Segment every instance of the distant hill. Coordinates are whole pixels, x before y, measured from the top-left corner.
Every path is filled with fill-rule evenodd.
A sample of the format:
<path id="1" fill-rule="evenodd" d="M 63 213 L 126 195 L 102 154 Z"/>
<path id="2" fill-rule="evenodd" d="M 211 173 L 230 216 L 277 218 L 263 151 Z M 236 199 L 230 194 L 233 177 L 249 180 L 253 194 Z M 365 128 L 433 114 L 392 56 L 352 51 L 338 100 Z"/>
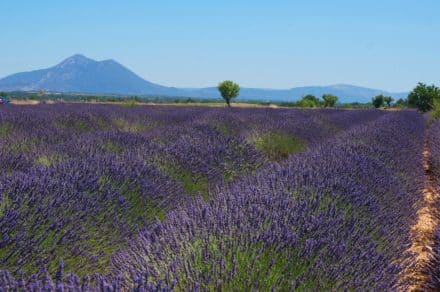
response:
<path id="1" fill-rule="evenodd" d="M 308 94 L 312 94 L 320 98 L 324 94 L 333 94 L 338 96 L 340 102 L 359 102 L 363 103 L 370 102 L 373 96 L 381 94 L 389 95 L 397 99 L 407 97 L 408 93 L 393 93 L 382 90 L 368 88 L 350 85 L 342 85 L 319 86 L 299 87 L 288 89 L 268 89 L 246 88 L 242 88 L 240 92 L 240 99 L 247 100 L 278 101 L 295 101 Z M 193 89 L 180 89 L 186 92 L 185 96 L 202 97 L 220 97 L 216 88 L 212 86 L 211 88 Z"/>
<path id="2" fill-rule="evenodd" d="M 42 90 L 54 92 L 62 92 L 104 94 L 141 95 L 151 95 L 200 98 L 221 98 L 215 87 L 201 88 L 179 88 L 162 86 L 145 80 L 114 60 L 95 61 L 82 55 L 75 55 L 50 68 L 14 74 L 0 80 L 0 91 L 35 91 Z M 390 95 L 397 99 L 406 97 L 408 93 L 390 93 L 385 91 L 349 85 L 332 85 L 330 86 L 320 86 L 300 87 L 288 89 L 272 89 L 242 88 L 239 99 L 244 100 L 283 101 L 295 101 L 308 94 L 319 96 L 326 93 L 334 94 L 340 97 L 340 102 L 369 102 L 374 95 L 385 94 Z"/>

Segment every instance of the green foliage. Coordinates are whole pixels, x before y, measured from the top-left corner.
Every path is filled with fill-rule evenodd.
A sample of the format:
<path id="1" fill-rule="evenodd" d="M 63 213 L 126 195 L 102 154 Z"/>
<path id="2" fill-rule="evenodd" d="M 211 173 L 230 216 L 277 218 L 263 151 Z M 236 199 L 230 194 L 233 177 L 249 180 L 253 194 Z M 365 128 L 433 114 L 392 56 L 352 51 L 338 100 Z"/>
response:
<path id="1" fill-rule="evenodd" d="M 291 283 L 290 277 L 286 277 L 286 273 L 292 277 L 299 277 L 315 264 L 315 258 L 308 259 L 302 258 L 294 248 L 287 251 L 279 251 L 270 247 L 265 247 L 260 244 L 251 244 L 245 248 L 230 240 L 221 238 L 217 238 L 213 236 L 208 243 L 196 239 L 191 245 L 189 250 L 185 251 L 182 257 L 187 257 L 192 266 L 201 274 L 212 275 L 212 282 L 203 285 L 201 290 L 212 291 L 249 291 L 253 290 L 260 291 L 270 291 L 277 287 L 281 291 L 288 291 Z M 179 289 L 185 290 L 186 287 L 192 284 L 194 280 L 182 273 L 178 286 Z M 311 290 L 315 287 L 315 279 L 309 279 L 303 282 L 297 289 L 306 291 Z M 224 264 L 223 268 L 226 272 L 222 274 L 220 269 L 212 263 L 214 262 L 221 262 Z M 230 245 L 226 252 L 222 252 L 221 246 L 226 244 Z M 206 257 L 219 259 L 216 261 L 205 261 Z M 224 276 L 234 274 L 233 278 Z M 224 281 L 217 281 L 221 279 Z"/>
<path id="2" fill-rule="evenodd" d="M 157 218 L 160 220 L 164 220 L 166 211 L 160 207 L 160 204 L 151 200 L 147 200 L 141 196 L 140 191 L 136 190 L 131 190 L 126 189 L 123 193 L 125 198 L 130 202 L 130 206 L 129 213 L 127 214 L 132 223 L 136 224 L 143 221 L 146 217 L 149 221 Z"/>
<path id="3" fill-rule="evenodd" d="M 221 82 L 218 86 L 218 89 L 220 93 L 225 100 L 228 106 L 230 106 L 231 99 L 232 99 L 238 96 L 240 91 L 240 87 L 238 84 L 228 80 L 229 81 L 225 81 Z"/>
<path id="4" fill-rule="evenodd" d="M 234 129 L 232 126 L 225 122 L 221 123 L 215 123 L 212 127 L 221 133 L 225 135 L 227 135 L 231 136 L 235 134 L 236 134 Z"/>
<path id="5" fill-rule="evenodd" d="M 265 153 L 268 158 L 273 161 L 280 161 L 287 158 L 291 154 L 301 151 L 305 146 L 303 142 L 297 138 L 293 136 L 285 134 L 275 133 L 270 133 L 258 137 L 255 142 L 255 145 L 257 149 Z"/>
<path id="6" fill-rule="evenodd" d="M 433 108 L 434 100 L 440 99 L 440 89 L 434 85 L 427 86 L 427 85 L 423 83 L 419 83 L 408 96 L 408 105 L 415 107 L 419 110 L 423 112 L 427 112 Z"/>
<path id="7" fill-rule="evenodd" d="M 325 94 L 322 96 L 323 102 L 324 107 L 334 107 L 336 104 L 338 100 L 338 97 L 334 95 L 330 94 Z"/>
<path id="8" fill-rule="evenodd" d="M 108 141 L 103 144 L 103 148 L 107 150 L 116 154 L 122 154 L 124 150 L 125 149 L 121 146 L 111 141 Z"/>
<path id="9" fill-rule="evenodd" d="M 6 93 L 6 96 L 14 99 L 15 100 L 37 100 L 44 103 L 44 102 L 49 100 L 57 102 L 96 102 L 117 103 L 123 106 L 132 107 L 141 103 L 168 104 L 170 103 L 179 104 L 211 105 L 220 103 L 225 100 L 221 98 L 215 99 L 199 98 L 149 95 L 141 96 L 100 95 L 73 94 L 63 93 L 50 93 L 46 92 L 44 96 L 39 96 L 35 93 L 14 91 L 16 92 L 12 92 Z M 317 106 L 315 102 L 303 101 L 277 102 L 273 101 L 243 100 L 242 102 L 251 105 L 261 105 L 268 106 L 272 105 L 286 107 L 316 107 L 322 105 L 319 101 Z M 337 106 L 341 108 L 370 108 L 372 104 L 355 102 L 353 103 L 348 103 L 338 104 Z"/>
<path id="10" fill-rule="evenodd" d="M 83 120 L 75 120 L 77 121 L 61 119 L 55 122 L 56 126 L 60 128 L 73 129 L 80 132 L 88 132 L 93 130 L 93 129 L 92 125 Z"/>
<path id="11" fill-rule="evenodd" d="M 172 163 L 168 162 L 160 167 L 162 171 L 170 176 L 175 180 L 181 182 L 185 191 L 189 194 L 194 195 L 202 195 L 202 197 L 207 198 L 208 196 L 208 180 L 206 176 L 199 174 L 194 174 L 190 171 L 182 167 Z"/>
<path id="12" fill-rule="evenodd" d="M 185 191 L 186 191 L 191 194 L 201 194 L 205 199 L 208 195 L 208 184 L 207 177 L 202 175 L 195 175 L 189 171 L 187 170 L 181 170 L 179 175 L 180 179 L 183 184 Z"/>
<path id="13" fill-rule="evenodd" d="M 2 198 L 1 196 L 0 199 L 0 217 L 2 217 L 4 212 L 8 207 L 10 203 L 9 199 L 7 195 L 8 194 L 3 194 Z"/>
<path id="14" fill-rule="evenodd" d="M 35 163 L 38 165 L 49 167 L 61 161 L 62 161 L 62 157 L 59 155 L 41 155 L 36 158 Z"/>
<path id="15" fill-rule="evenodd" d="M 297 103 L 298 102 L 281 102 L 276 105 L 278 105 L 284 107 L 294 107 L 298 106 Z"/>
<path id="16" fill-rule="evenodd" d="M 130 226 L 134 226 L 141 223 L 144 223 L 146 219 L 151 220 L 157 217 L 158 219 L 162 220 L 165 216 L 166 210 L 160 207 L 160 202 L 152 199 L 148 200 L 142 197 L 139 185 L 132 181 L 128 180 L 124 182 L 120 182 L 114 181 L 111 177 L 107 176 L 103 176 L 99 178 L 99 183 L 101 187 L 109 186 L 118 191 L 126 198 L 129 203 L 129 207 L 128 212 L 124 214 Z M 102 216 L 106 215 L 106 213 L 103 213 Z M 101 220 L 105 219 L 103 216 Z"/>
<path id="17" fill-rule="evenodd" d="M 397 100 L 395 104 L 396 107 L 400 108 L 404 108 L 408 106 L 408 101 L 405 99 L 400 98 L 400 99 Z"/>
<path id="18" fill-rule="evenodd" d="M 117 118 L 113 120 L 113 122 L 114 126 L 119 130 L 125 132 L 141 132 L 148 129 L 152 127 L 152 125 L 150 124 L 136 122 L 132 122 L 127 120 L 123 118 Z"/>
<path id="19" fill-rule="evenodd" d="M 5 136 L 9 134 L 13 131 L 13 125 L 10 123 L 9 123 L 4 122 L 0 124 L 0 137 L 3 136 Z"/>
<path id="20" fill-rule="evenodd" d="M 127 107 L 134 107 L 138 105 L 138 102 L 135 100 L 130 100 L 126 99 L 128 100 L 123 100 L 122 105 L 122 106 Z"/>
<path id="21" fill-rule="evenodd" d="M 381 94 L 382 95 L 378 95 L 374 97 L 373 96 L 372 103 L 375 108 L 379 108 L 383 106 L 385 101 L 385 99 L 384 101 L 385 96 Z"/>
<path id="22" fill-rule="evenodd" d="M 384 103 L 388 106 L 386 107 L 391 107 L 391 103 L 395 100 L 390 96 L 385 96 L 383 97 Z"/>
<path id="23" fill-rule="evenodd" d="M 318 107 L 320 106 L 320 102 L 318 98 L 313 95 L 306 95 L 298 102 L 298 106 L 303 107 L 309 107 L 313 108 Z"/>
<path id="24" fill-rule="evenodd" d="M 433 105 L 432 118 L 437 119 L 439 119 L 440 117 L 440 99 L 435 99 Z"/>

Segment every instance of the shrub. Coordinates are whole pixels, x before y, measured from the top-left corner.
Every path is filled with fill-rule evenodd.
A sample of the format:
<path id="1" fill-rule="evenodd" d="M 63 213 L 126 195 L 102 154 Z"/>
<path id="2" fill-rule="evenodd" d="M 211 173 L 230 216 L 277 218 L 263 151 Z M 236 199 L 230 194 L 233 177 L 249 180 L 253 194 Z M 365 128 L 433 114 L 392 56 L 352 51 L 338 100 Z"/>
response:
<path id="1" fill-rule="evenodd" d="M 313 108 L 315 107 L 319 107 L 320 103 L 319 99 L 317 98 L 313 95 L 306 95 L 298 102 L 298 106 L 303 107 L 309 107 Z"/>
<path id="2" fill-rule="evenodd" d="M 426 112 L 432 109 L 433 107 L 434 100 L 440 99 L 440 89 L 434 85 L 427 86 L 427 85 L 423 83 L 419 83 L 408 96 L 408 105 L 415 107 L 422 112 Z"/>
<path id="3" fill-rule="evenodd" d="M 385 96 L 381 95 L 380 95 L 373 97 L 372 102 L 372 103 L 375 108 L 379 108 L 383 106 L 384 104 L 384 100 Z"/>
<path id="4" fill-rule="evenodd" d="M 435 99 L 433 103 L 433 107 L 432 116 L 434 119 L 439 119 L 440 117 L 440 99 Z"/>
<path id="5" fill-rule="evenodd" d="M 330 94 L 325 94 L 322 96 L 324 107 L 334 107 L 338 100 L 338 97 L 334 95 Z"/>

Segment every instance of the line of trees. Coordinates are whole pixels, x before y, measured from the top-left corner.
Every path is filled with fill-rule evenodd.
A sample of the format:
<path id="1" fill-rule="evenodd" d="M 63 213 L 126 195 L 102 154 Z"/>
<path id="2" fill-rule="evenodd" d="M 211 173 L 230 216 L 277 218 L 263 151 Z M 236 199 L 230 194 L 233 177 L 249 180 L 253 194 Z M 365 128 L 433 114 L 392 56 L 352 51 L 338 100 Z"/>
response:
<path id="1" fill-rule="evenodd" d="M 301 107 L 308 107 L 312 108 L 321 107 L 333 107 L 337 104 L 338 100 L 338 97 L 334 95 L 330 94 L 325 94 L 322 96 L 322 100 L 318 99 L 316 96 L 312 95 L 307 95 L 303 97 L 303 98 L 296 102 L 296 106 Z"/>
<path id="2" fill-rule="evenodd" d="M 393 106 L 401 108 L 408 107 L 413 107 L 423 112 L 426 112 L 434 109 L 434 114 L 437 114 L 440 118 L 440 89 L 434 85 L 429 86 L 423 83 L 419 83 L 410 93 L 407 99 L 399 99 L 394 103 L 393 97 L 381 94 L 372 98 L 371 104 L 376 108 L 387 107 L 389 108 Z M 322 101 L 315 96 L 310 94 L 303 97 L 298 101 L 288 104 L 292 106 L 313 108 L 318 107 L 334 107 L 338 101 L 338 97 L 331 94 L 324 94 L 322 97 Z M 218 90 L 229 107 L 232 99 L 236 98 L 239 94 L 240 90 L 240 86 L 232 81 L 227 80 L 222 82 L 218 85 Z"/>
<path id="3" fill-rule="evenodd" d="M 302 99 L 298 101 L 293 103 L 294 106 L 303 107 L 334 107 L 338 101 L 338 97 L 334 95 L 330 94 L 325 94 L 322 96 L 322 100 L 318 99 L 315 95 L 305 95 Z M 228 106 L 229 108 L 231 105 L 231 101 L 239 95 L 240 91 L 240 87 L 237 83 L 227 80 L 220 83 L 217 88 Z"/>
<path id="4" fill-rule="evenodd" d="M 378 95 L 372 98 L 372 102 L 373 106 L 377 108 L 394 106 L 395 107 L 409 107 L 416 108 L 422 112 L 426 112 L 434 110 L 434 115 L 438 115 L 440 118 L 440 88 L 434 85 L 427 85 L 424 83 L 418 83 L 416 87 L 410 92 L 407 99 L 399 99 L 393 105 L 393 98 L 389 96 L 382 95 Z"/>
<path id="5" fill-rule="evenodd" d="M 440 88 L 434 85 L 427 85 L 424 83 L 418 83 L 416 87 L 410 92 L 407 99 L 398 99 L 396 102 L 392 97 L 381 94 L 372 98 L 371 104 L 361 104 L 357 103 L 345 104 L 338 104 L 338 107 L 347 107 L 364 108 L 373 106 L 377 108 L 388 107 L 404 108 L 409 107 L 416 108 L 422 112 L 432 111 L 433 116 L 440 118 Z M 0 96 L 22 99 L 28 99 L 47 100 L 51 99 L 91 101 L 126 101 L 124 100 L 163 102 L 205 102 L 209 103 L 209 100 L 186 98 L 188 99 L 165 97 L 142 97 L 132 96 L 128 97 L 116 96 L 92 96 L 69 94 L 46 94 L 43 90 L 37 93 L 19 92 L 0 92 Z M 292 107 L 308 107 L 312 108 L 321 107 L 335 107 L 339 100 L 337 96 L 332 94 L 324 94 L 320 99 L 313 95 L 309 94 L 296 101 L 279 103 L 280 105 Z M 228 80 L 218 84 L 218 90 L 228 106 L 231 106 L 232 100 L 238 96 L 240 92 L 240 87 L 237 83 Z"/>
<path id="6" fill-rule="evenodd" d="M 379 108 L 384 106 L 391 107 L 392 103 L 395 100 L 390 96 L 386 96 L 382 94 L 374 97 L 373 96 L 372 103 L 375 108 Z M 401 102 L 403 101 L 398 101 Z"/>
<path id="7" fill-rule="evenodd" d="M 400 99 L 393 103 L 394 101 L 393 97 L 381 94 L 372 98 L 371 104 L 376 108 L 387 107 L 389 108 L 393 106 L 401 108 L 410 106 L 418 109 L 423 112 L 426 112 L 434 108 L 438 108 L 439 115 L 440 117 L 440 89 L 434 85 L 429 86 L 423 83 L 419 83 L 408 96 L 408 99 Z M 291 103 L 292 106 L 312 108 L 321 107 L 334 107 L 338 101 L 338 97 L 332 94 L 324 94 L 322 97 L 322 101 L 315 96 L 310 94 L 303 97 L 298 101 Z M 240 86 L 232 81 L 229 80 L 221 82 L 218 86 L 218 90 L 228 106 L 231 107 L 231 101 L 239 95 L 240 91 Z"/>

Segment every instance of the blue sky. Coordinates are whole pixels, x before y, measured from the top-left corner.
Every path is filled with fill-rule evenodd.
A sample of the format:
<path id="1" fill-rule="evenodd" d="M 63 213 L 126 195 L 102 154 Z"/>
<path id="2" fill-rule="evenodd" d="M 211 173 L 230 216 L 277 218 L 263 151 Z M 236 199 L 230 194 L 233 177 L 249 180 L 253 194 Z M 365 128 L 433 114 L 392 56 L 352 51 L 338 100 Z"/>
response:
<path id="1" fill-rule="evenodd" d="M 296 86 L 333 84 L 340 83 L 360 85 L 394 91 L 405 91 L 411 89 L 418 81 L 440 84 L 440 52 L 440 0 L 361 0 L 305 1 L 283 0 L 263 1 L 225 0 L 197 1 L 193 0 L 141 1 L 121 1 L 0 0 L 0 78 L 13 73 L 51 66 L 76 53 L 80 53 L 96 60 L 115 59 L 147 80 L 165 85 L 184 87 L 198 87 L 214 85 L 225 79 L 232 79 L 247 87 L 288 88 Z"/>

